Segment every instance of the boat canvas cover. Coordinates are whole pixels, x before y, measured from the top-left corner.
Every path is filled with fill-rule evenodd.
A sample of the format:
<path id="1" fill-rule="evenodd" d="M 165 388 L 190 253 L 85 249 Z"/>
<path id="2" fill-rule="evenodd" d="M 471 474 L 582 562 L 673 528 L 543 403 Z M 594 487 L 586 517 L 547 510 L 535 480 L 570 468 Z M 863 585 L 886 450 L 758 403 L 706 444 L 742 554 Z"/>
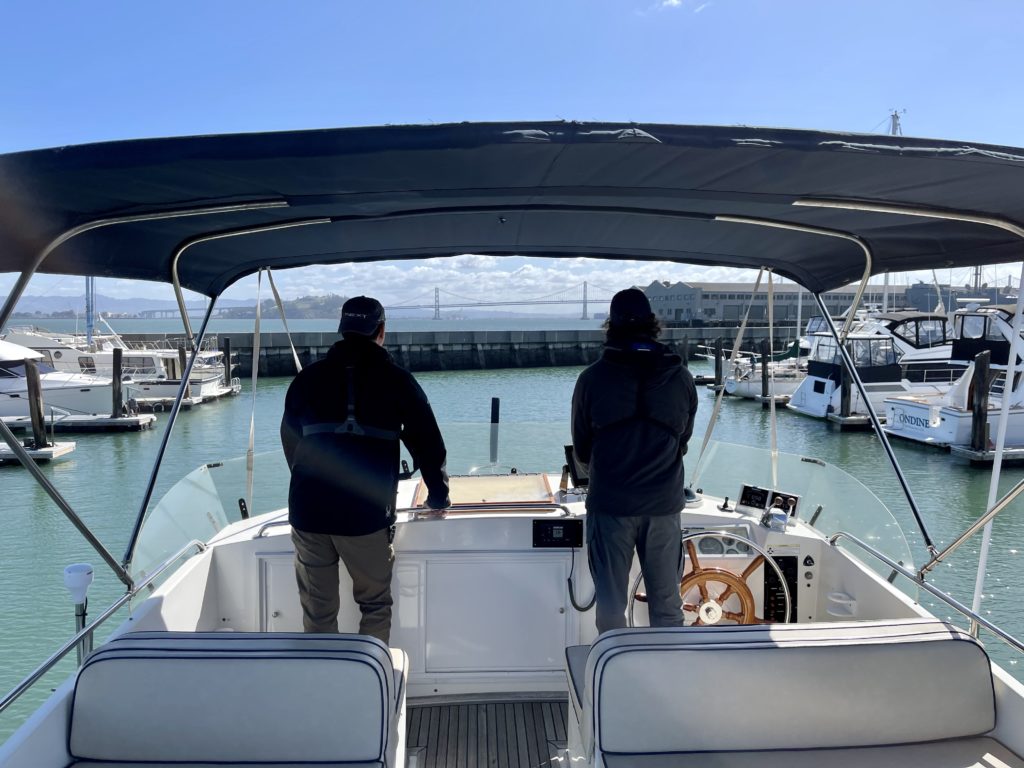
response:
<path id="1" fill-rule="evenodd" d="M 72 228 L 112 217 L 191 211 L 196 215 L 97 226 L 59 243 L 38 268 L 41 272 L 171 281 L 174 250 L 191 243 L 178 264 L 182 286 L 213 297 L 240 277 L 265 267 L 473 254 L 661 260 L 749 268 L 767 266 L 815 291 L 839 287 L 862 277 L 866 260 L 857 243 L 810 233 L 715 221 L 715 215 L 734 215 L 827 228 L 859 237 L 874 250 L 873 273 L 1015 261 L 1024 258 L 1020 242 L 1009 232 L 983 224 L 793 205 L 806 198 L 900 204 L 989 215 L 1024 225 L 1024 149 L 902 137 L 740 127 L 540 122 L 377 127 L 121 141 L 0 155 L 0 272 L 29 270 L 49 243 Z M 321 223 L 217 239 L 202 238 L 252 228 L 315 219 Z M 256 203 L 274 206 L 209 212 L 209 207 Z"/>
<path id="2" fill-rule="evenodd" d="M 11 362 L 29 360 L 36 360 L 44 357 L 44 355 L 26 347 L 9 342 L 0 339 L 0 361 L 7 362 Z"/>

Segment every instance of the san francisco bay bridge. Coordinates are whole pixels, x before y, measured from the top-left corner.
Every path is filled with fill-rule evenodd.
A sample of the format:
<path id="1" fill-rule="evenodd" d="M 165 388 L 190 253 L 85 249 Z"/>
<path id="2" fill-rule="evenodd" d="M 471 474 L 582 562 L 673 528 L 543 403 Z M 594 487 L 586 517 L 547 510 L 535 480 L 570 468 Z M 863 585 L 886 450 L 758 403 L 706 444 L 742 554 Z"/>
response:
<path id="1" fill-rule="evenodd" d="M 388 304 L 384 307 L 388 312 L 404 310 L 433 309 L 435 319 L 441 319 L 442 310 L 493 307 L 507 307 L 553 305 L 579 305 L 581 309 L 581 319 L 590 319 L 591 306 L 596 305 L 606 308 L 616 290 L 609 289 L 594 285 L 586 281 L 552 293 L 531 298 L 504 298 L 500 299 L 474 298 L 460 295 L 436 286 L 433 291 L 401 302 Z"/>

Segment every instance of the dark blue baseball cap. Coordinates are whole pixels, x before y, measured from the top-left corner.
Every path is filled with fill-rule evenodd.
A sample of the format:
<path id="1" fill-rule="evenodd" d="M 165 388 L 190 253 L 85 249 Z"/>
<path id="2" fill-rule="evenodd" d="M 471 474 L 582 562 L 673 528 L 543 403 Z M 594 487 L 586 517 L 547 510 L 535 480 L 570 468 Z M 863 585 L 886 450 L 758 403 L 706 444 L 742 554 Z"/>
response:
<path id="1" fill-rule="evenodd" d="M 339 334 L 353 333 L 368 336 L 374 336 L 379 326 L 385 322 L 385 315 L 384 308 L 378 300 L 365 296 L 358 296 L 349 299 L 343 304 L 339 326 Z"/>
<path id="2" fill-rule="evenodd" d="M 609 311 L 609 324 L 616 326 L 625 326 L 636 325 L 650 321 L 654 316 L 650 303 L 644 292 L 636 288 L 631 288 L 620 291 L 614 295 L 611 301 Z"/>

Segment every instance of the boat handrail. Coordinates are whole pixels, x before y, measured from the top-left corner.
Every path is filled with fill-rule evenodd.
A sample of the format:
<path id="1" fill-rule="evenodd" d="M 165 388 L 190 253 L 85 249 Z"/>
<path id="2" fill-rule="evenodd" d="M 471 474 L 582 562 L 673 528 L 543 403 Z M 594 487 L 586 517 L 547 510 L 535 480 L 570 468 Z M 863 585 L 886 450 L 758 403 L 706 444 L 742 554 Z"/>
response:
<path id="1" fill-rule="evenodd" d="M 874 556 L 886 565 L 953 609 L 971 620 L 970 632 L 974 637 L 978 637 L 978 625 L 984 627 L 1012 647 L 1024 654 L 1024 642 L 1017 639 L 961 603 L 927 582 L 916 574 L 856 537 L 844 531 L 839 531 L 828 538 L 829 544 L 834 547 L 842 539 L 850 541 L 869 554 Z"/>
<path id="2" fill-rule="evenodd" d="M 425 507 L 398 510 L 405 512 L 412 512 L 412 520 L 436 518 L 443 511 L 445 517 L 473 514 L 489 514 L 493 513 L 516 514 L 523 514 L 553 512 L 561 512 L 564 517 L 572 517 L 572 512 L 564 504 L 549 502 L 538 501 L 534 502 L 463 503 L 456 503 L 443 510 L 435 510 Z"/>
<path id="3" fill-rule="evenodd" d="M 286 526 L 290 525 L 290 521 L 286 518 L 284 519 L 274 520 L 263 524 L 254 536 L 254 539 L 262 538 L 265 532 L 270 528 Z"/>
<path id="4" fill-rule="evenodd" d="M 92 636 L 97 627 L 102 624 L 149 585 L 167 569 L 194 548 L 198 554 L 209 548 L 204 542 L 193 539 L 141 581 L 137 583 L 109 607 L 96 619 L 77 633 L 20 683 L 0 701 L 0 714 L 17 700 L 70 652 Z"/>
<path id="5" fill-rule="evenodd" d="M 545 502 L 506 502 L 491 504 L 454 504 L 443 511 L 446 517 L 452 515 L 497 513 L 514 514 L 522 514 L 560 511 L 564 517 L 572 517 L 572 512 L 564 504 Z M 290 524 L 287 518 L 265 522 L 258 530 L 253 538 L 262 538 L 267 530 L 272 528 L 286 526 Z M 413 520 L 424 519 L 433 519 L 437 517 L 437 511 L 426 508 L 420 509 L 404 509 L 399 511 L 412 512 Z"/>

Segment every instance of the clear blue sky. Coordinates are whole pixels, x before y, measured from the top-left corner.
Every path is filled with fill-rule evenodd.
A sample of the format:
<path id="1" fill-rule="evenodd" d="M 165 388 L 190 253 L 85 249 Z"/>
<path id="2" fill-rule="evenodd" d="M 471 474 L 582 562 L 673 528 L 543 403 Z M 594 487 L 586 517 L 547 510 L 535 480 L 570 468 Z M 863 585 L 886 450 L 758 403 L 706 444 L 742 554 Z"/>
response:
<path id="1" fill-rule="evenodd" d="M 752 125 L 885 132 L 889 110 L 901 109 L 905 134 L 1024 146 L 1021 29 L 1024 25 L 1024 2 L 765 0 L 523 0 L 515 3 L 454 0 L 374 2 L 150 1 L 71 2 L 8 2 L 0 5 L 0 152 L 122 138 L 379 124 L 514 119 L 563 119 Z M 446 275 L 468 288 L 485 268 L 498 280 L 523 266 L 521 262 L 468 260 L 465 264 L 425 265 L 417 278 L 399 286 L 371 273 L 360 288 L 390 290 L 395 300 Z M 286 294 L 300 293 L 306 288 L 351 293 L 353 280 L 344 272 L 280 278 Z M 711 279 L 725 275 L 705 270 L 639 264 L 618 278 Z M 559 280 L 557 264 L 535 262 L 534 277 Z M 100 292 L 158 295 L 104 280 Z M 602 283 L 607 267 L 582 263 L 576 271 Z M 54 285 L 41 278 L 28 292 L 41 294 Z M 13 281 L 0 275 L 0 293 Z"/>

